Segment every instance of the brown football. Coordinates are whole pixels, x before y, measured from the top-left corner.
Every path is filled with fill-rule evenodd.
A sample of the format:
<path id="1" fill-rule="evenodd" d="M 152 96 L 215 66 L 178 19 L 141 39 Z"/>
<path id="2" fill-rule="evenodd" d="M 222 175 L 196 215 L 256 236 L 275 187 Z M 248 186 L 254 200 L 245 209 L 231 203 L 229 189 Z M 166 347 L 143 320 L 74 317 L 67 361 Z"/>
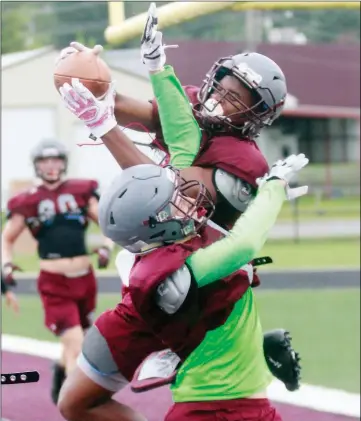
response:
<path id="1" fill-rule="evenodd" d="M 91 52 L 85 51 L 81 52 L 76 52 L 66 56 L 58 62 L 54 71 L 54 81 L 57 91 L 65 82 L 71 84 L 71 78 L 77 78 L 98 98 L 103 96 L 108 90 L 111 79 L 111 75 L 110 70 L 106 63 L 97 55 Z"/>

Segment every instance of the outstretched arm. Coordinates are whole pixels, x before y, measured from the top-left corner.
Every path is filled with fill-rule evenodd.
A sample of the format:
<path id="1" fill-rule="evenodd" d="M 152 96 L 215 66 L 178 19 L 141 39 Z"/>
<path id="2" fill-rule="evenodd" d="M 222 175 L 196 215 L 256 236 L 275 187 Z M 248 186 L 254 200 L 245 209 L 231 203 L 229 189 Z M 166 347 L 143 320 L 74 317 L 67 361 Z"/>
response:
<path id="1" fill-rule="evenodd" d="M 168 148 L 171 159 L 171 165 L 179 169 L 186 168 L 191 166 L 199 150 L 201 138 L 201 132 L 198 124 L 193 114 L 189 100 L 182 87 L 171 66 L 165 66 L 164 69 L 150 74 L 153 90 L 157 101 L 159 114 L 164 140 Z"/>
<path id="2" fill-rule="evenodd" d="M 283 203 L 285 199 L 285 192 L 284 183 L 280 180 L 275 180 L 269 182 L 261 189 L 251 205 L 247 209 L 239 218 L 230 232 L 229 235 L 207 247 L 203 249 L 199 249 L 187 259 L 187 264 L 190 268 L 199 287 L 202 287 L 210 283 L 228 276 L 238 270 L 242 266 L 254 259 L 263 246 L 270 230 L 274 225 Z"/>
<path id="3" fill-rule="evenodd" d="M 148 10 L 148 15 L 141 42 L 141 57 L 149 72 L 154 94 L 156 98 L 158 107 L 158 112 L 164 139 L 169 151 L 172 165 L 180 169 L 189 167 L 192 165 L 200 146 L 201 132 L 197 122 L 193 115 L 192 109 L 189 100 L 182 87 L 171 66 L 165 66 L 166 60 L 165 50 L 168 48 L 175 48 L 175 46 L 164 45 L 162 39 L 162 33 L 157 30 L 158 21 L 156 4 L 152 2 Z"/>
<path id="4" fill-rule="evenodd" d="M 272 167 L 270 173 L 257 181 L 260 187 L 256 197 L 237 221 L 228 236 L 209 246 L 196 252 L 187 259 L 187 263 L 191 269 L 196 281 L 200 287 L 228 276 L 253 259 L 263 246 L 270 230 L 274 225 L 285 199 L 291 200 L 307 193 L 308 187 L 304 186 L 293 189 L 289 188 L 289 180 L 310 161 L 303 154 L 289 156 L 285 161 L 277 161 Z"/>

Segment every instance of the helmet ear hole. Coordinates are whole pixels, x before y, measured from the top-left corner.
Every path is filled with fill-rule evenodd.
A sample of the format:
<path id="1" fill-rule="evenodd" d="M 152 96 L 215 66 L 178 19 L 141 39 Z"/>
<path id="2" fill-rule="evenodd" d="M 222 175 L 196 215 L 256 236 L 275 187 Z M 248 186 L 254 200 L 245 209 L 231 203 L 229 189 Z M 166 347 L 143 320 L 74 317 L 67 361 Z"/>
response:
<path id="1" fill-rule="evenodd" d="M 111 211 L 109 220 L 111 225 L 116 225 L 115 218 L 114 220 L 113 211 L 112 213 Z"/>

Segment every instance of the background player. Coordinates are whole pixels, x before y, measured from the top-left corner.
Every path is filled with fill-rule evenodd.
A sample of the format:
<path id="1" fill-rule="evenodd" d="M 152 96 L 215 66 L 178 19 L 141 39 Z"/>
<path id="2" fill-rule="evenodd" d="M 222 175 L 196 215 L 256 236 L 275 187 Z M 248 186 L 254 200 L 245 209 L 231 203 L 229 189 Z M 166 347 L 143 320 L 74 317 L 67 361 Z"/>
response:
<path id="1" fill-rule="evenodd" d="M 37 281 L 37 285 L 44 310 L 44 319 L 46 327 L 59 337 L 63 347 L 61 361 L 54 365 L 53 381 L 51 395 L 53 402 L 57 402 L 59 391 L 66 374 L 70 372 L 74 367 L 83 342 L 84 332 L 91 324 L 96 305 L 97 285 L 85 241 L 85 233 L 90 219 L 98 224 L 98 183 L 94 180 L 64 178 L 67 169 L 68 155 L 63 145 L 56 141 L 51 140 L 42 142 L 33 150 L 32 159 L 36 175 L 41 180 L 38 184 L 10 199 L 8 203 L 7 221 L 2 232 L 2 270 L 7 281 L 13 283 L 13 274 L 16 268 L 13 262 L 13 246 L 24 229 L 28 228 L 37 242 L 40 271 Z M 106 239 L 103 246 L 97 249 L 99 268 L 107 268 L 110 258 L 112 242 Z"/>

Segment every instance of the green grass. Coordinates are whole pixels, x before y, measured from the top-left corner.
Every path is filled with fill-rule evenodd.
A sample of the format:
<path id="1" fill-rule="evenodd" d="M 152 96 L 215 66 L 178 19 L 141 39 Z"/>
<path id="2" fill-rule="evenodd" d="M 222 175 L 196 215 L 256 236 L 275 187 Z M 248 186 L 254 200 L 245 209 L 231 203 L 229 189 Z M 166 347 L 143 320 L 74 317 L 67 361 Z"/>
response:
<path id="1" fill-rule="evenodd" d="M 20 307 L 21 307 L 19 315 L 15 315 L 5 307 L 3 307 L 2 314 L 2 332 L 16 335 L 34 338 L 42 340 L 53 341 L 57 341 L 57 338 L 46 329 L 43 325 L 43 314 L 42 305 L 40 299 L 37 295 L 19 295 Z M 98 315 L 107 309 L 114 307 L 120 299 L 120 294 L 100 294 L 99 297 L 96 315 Z"/>
<path id="2" fill-rule="evenodd" d="M 292 290 L 264 291 L 260 288 L 255 291 L 264 330 L 284 327 L 291 331 L 295 348 L 300 352 L 302 358 L 303 374 L 303 382 L 342 389 L 360 393 L 360 289 L 336 290 Z M 26 336 L 45 340 L 56 341 L 55 337 L 43 327 L 41 303 L 37 296 L 20 296 L 21 314 L 16 316 L 6 309 L 2 313 L 2 328 L 4 333 Z M 97 314 L 115 305 L 119 299 L 119 295 L 100 294 Z"/>
<path id="3" fill-rule="evenodd" d="M 317 198 L 314 196 L 306 196 L 298 200 L 298 209 L 300 221 L 314 219 L 318 220 L 331 219 L 360 219 L 360 198 L 359 196 L 328 199 L 324 197 Z M 286 221 L 294 218 L 295 212 L 295 202 L 285 202 L 278 219 L 280 221 Z"/>
<path id="4" fill-rule="evenodd" d="M 266 266 L 265 269 L 307 268 L 360 267 L 360 238 L 333 239 L 303 239 L 298 243 L 288 240 L 280 240 L 268 241 L 261 252 L 257 255 L 268 255 L 272 257 L 274 261 L 273 265 Z M 26 272 L 36 272 L 38 269 L 38 260 L 36 255 L 17 254 L 13 260 Z M 108 269 L 115 271 L 114 260 L 119 249 L 115 249 L 112 254 L 112 261 Z M 91 258 L 95 268 L 97 265 L 97 258 L 94 254 Z M 106 274 L 106 271 L 101 272 Z"/>
<path id="5" fill-rule="evenodd" d="M 268 241 L 259 255 L 268 255 L 272 257 L 275 263 L 268 267 L 274 269 L 278 268 L 282 269 L 287 268 L 316 268 L 349 267 L 360 268 L 360 238 L 333 239 L 303 239 L 298 243 L 283 240 L 273 241 Z"/>
<path id="6" fill-rule="evenodd" d="M 264 330 L 280 327 L 288 328 L 292 334 L 294 347 L 301 353 L 303 372 L 303 381 L 313 384 L 317 384 L 360 393 L 360 290 L 314 290 L 264 291 L 260 288 L 256 293 Z"/>

